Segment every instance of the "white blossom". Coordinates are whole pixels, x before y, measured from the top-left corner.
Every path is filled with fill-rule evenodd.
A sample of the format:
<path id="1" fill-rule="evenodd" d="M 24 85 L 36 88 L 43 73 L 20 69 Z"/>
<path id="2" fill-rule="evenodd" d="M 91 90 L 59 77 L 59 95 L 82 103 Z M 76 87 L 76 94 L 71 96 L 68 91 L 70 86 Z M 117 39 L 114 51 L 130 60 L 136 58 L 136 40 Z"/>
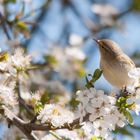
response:
<path id="1" fill-rule="evenodd" d="M 100 16 L 100 24 L 105 26 L 106 25 L 111 26 L 115 24 L 119 24 L 118 25 L 120 24 L 115 22 L 114 21 L 112 17 L 117 15 L 119 12 L 113 5 L 107 4 L 94 4 L 91 8 L 92 12 Z"/>
<path id="2" fill-rule="evenodd" d="M 9 56 L 7 60 L 0 62 L 0 70 L 9 72 L 11 76 L 12 75 L 15 75 L 16 73 L 16 69 L 12 66 L 11 57 Z"/>
<path id="3" fill-rule="evenodd" d="M 14 89 L 14 85 L 13 87 L 2 85 L 4 84 L 0 84 L 0 99 L 1 103 L 5 105 L 14 107 L 17 103 L 16 97 L 15 97 L 13 89 Z"/>
<path id="4" fill-rule="evenodd" d="M 94 120 L 103 116 L 107 114 L 111 111 L 111 105 L 114 105 L 115 103 L 115 99 L 116 98 L 105 95 L 103 91 L 101 90 L 97 90 L 94 88 L 89 88 L 91 89 L 87 89 L 82 91 L 78 91 L 77 94 L 77 100 L 81 102 L 83 105 L 84 106 L 79 105 L 78 107 L 79 111 L 80 112 L 85 115 L 81 115 L 82 116 L 86 115 L 85 114 L 85 112 L 88 113 L 90 113 L 89 119 L 90 121 L 94 121 Z M 80 118 L 81 120 L 83 119 L 81 118 Z"/>
<path id="5" fill-rule="evenodd" d="M 132 84 L 128 85 L 126 88 L 126 90 L 130 93 L 135 93 L 135 89 L 139 86 L 140 82 L 139 84 L 140 78 L 140 68 L 134 68 L 128 72 L 128 75 L 131 79 L 132 77 Z"/>
<path id="6" fill-rule="evenodd" d="M 96 90 L 95 88 L 89 88 L 91 89 L 87 89 L 80 91 L 77 92 L 77 100 L 81 102 L 80 103 L 78 106 L 78 111 L 81 116 L 79 114 L 80 122 L 82 122 L 85 115 L 86 116 L 88 113 L 89 119 L 88 117 L 88 122 L 94 126 L 92 127 L 88 127 L 87 133 L 92 132 L 91 134 L 96 136 L 98 137 L 102 137 L 106 139 L 109 139 L 111 130 L 115 130 L 116 126 L 123 127 L 124 127 L 126 119 L 124 115 L 119 112 L 117 107 L 115 106 L 116 102 L 116 98 L 115 97 L 104 94 L 104 91 L 100 90 Z"/>
<path id="7" fill-rule="evenodd" d="M 111 16 L 116 15 L 118 14 L 118 10 L 116 8 L 109 4 L 94 4 L 91 9 L 93 12 L 102 16 L 107 17 Z"/>
<path id="8" fill-rule="evenodd" d="M 83 42 L 83 38 L 80 36 L 76 34 L 71 34 L 69 39 L 69 43 L 72 45 L 81 45 Z"/>
<path id="9" fill-rule="evenodd" d="M 59 129 L 61 130 L 57 130 L 56 133 L 57 134 L 61 137 L 66 139 L 75 140 L 81 140 L 79 135 L 78 135 L 76 131 L 70 131 L 66 129 Z"/>
<path id="10" fill-rule="evenodd" d="M 85 55 L 81 50 L 80 48 L 70 47 L 64 48 L 57 46 L 52 46 L 54 47 L 50 47 L 47 52 L 46 55 L 50 55 L 54 57 L 55 58 L 57 63 L 56 62 L 53 66 L 54 70 L 60 74 L 61 78 L 65 80 L 74 81 L 78 76 L 78 70 L 81 69 L 82 65 L 81 65 L 83 60 L 85 59 Z"/>
<path id="11" fill-rule="evenodd" d="M 83 119 L 84 116 L 85 118 L 86 113 L 87 113 L 84 106 L 82 106 L 84 105 L 80 103 L 77 108 L 77 112 L 75 113 L 75 117 L 80 119 L 80 123 L 82 123 Z"/>
<path id="12" fill-rule="evenodd" d="M 135 93 L 131 93 L 129 97 L 128 97 L 126 102 L 129 104 L 133 104 L 132 110 L 136 112 L 137 115 L 139 115 L 140 109 L 140 88 L 136 88 L 138 89 L 135 89 Z"/>
<path id="13" fill-rule="evenodd" d="M 57 140 L 57 138 L 50 134 L 46 135 L 42 138 L 40 139 L 43 140 Z"/>
<path id="14" fill-rule="evenodd" d="M 63 139 L 77 140 L 81 140 L 80 137 L 76 131 L 70 131 L 66 129 L 61 129 L 54 131 L 54 135 L 55 134 L 59 137 Z M 45 135 L 41 140 L 59 140 L 57 138 L 50 133 L 50 134 Z"/>
<path id="15" fill-rule="evenodd" d="M 58 105 L 52 104 L 46 104 L 45 106 L 39 114 L 37 118 L 39 121 L 40 119 L 42 123 L 46 123 L 48 122 L 52 123 L 53 126 L 57 127 L 61 126 L 65 123 L 71 123 L 73 121 L 74 117 L 73 113 L 65 109 Z"/>
<path id="16" fill-rule="evenodd" d="M 95 120 L 93 124 L 95 131 L 94 132 L 95 136 L 100 137 L 102 137 L 106 139 L 108 136 L 108 130 L 106 126 L 104 125 L 102 124 L 104 124 L 104 120 L 96 120 L 96 122 Z"/>
<path id="17" fill-rule="evenodd" d="M 129 71 L 128 76 L 132 78 L 136 79 L 140 78 L 140 68 L 133 68 L 133 69 Z"/>
<path id="18" fill-rule="evenodd" d="M 131 85 L 130 85 L 126 87 L 126 89 L 129 93 L 129 97 L 128 95 L 126 102 L 129 104 L 133 104 L 132 110 L 136 112 L 137 115 L 139 115 L 140 109 L 140 87 L 139 89 L 140 81 L 140 68 L 135 68 L 131 70 L 130 70 L 128 74 L 129 77 L 135 80 L 134 81 Z"/>
<path id="19" fill-rule="evenodd" d="M 84 125 L 82 127 L 82 128 L 84 131 L 84 135 L 85 135 L 87 139 L 91 139 L 95 131 L 93 124 L 94 123 L 88 122 L 84 123 Z"/>
<path id="20" fill-rule="evenodd" d="M 70 57 L 75 59 L 83 61 L 86 57 L 85 56 L 85 55 L 79 48 L 75 47 L 67 47 L 65 51 L 67 56 L 70 58 Z"/>
<path id="21" fill-rule="evenodd" d="M 17 69 L 23 69 L 23 70 L 29 67 L 30 65 L 31 58 L 30 55 L 26 55 L 24 54 L 24 50 L 20 48 L 19 48 L 17 49 L 16 49 L 14 54 L 12 55 L 9 54 L 7 60 L 5 60 L 1 62 L 0 63 L 0 70 L 4 71 L 9 72 L 10 75 L 12 76 L 16 76 L 17 72 Z"/>
<path id="22" fill-rule="evenodd" d="M 18 49 L 16 49 L 14 55 L 11 56 L 11 60 L 14 66 L 17 67 L 22 67 L 26 68 L 26 67 L 30 66 L 31 56 L 29 55 L 24 55 L 24 50 L 20 48 Z"/>
<path id="23" fill-rule="evenodd" d="M 89 99 L 88 92 L 89 94 L 88 90 L 80 91 L 80 90 L 76 92 L 77 98 L 78 102 L 79 101 L 84 105 L 88 103 L 89 101 Z"/>
<path id="24" fill-rule="evenodd" d="M 32 2 L 32 0 L 24 0 L 22 1 L 28 4 Z"/>
<path id="25" fill-rule="evenodd" d="M 104 120 L 106 120 L 104 121 L 108 123 L 108 129 L 111 130 L 115 130 L 116 125 L 117 126 L 122 127 L 124 127 L 125 123 L 126 120 L 124 115 L 119 112 L 117 107 L 115 106 L 113 107 L 112 108 L 112 109 L 109 114 L 103 117 Z"/>

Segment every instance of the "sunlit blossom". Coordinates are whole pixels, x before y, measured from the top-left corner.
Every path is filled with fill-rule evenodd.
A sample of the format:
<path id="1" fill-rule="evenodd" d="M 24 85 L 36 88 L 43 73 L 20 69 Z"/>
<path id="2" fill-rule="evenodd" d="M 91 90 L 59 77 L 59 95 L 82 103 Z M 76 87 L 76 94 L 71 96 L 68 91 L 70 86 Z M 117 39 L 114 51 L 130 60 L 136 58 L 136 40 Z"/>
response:
<path id="1" fill-rule="evenodd" d="M 76 34 L 71 34 L 69 38 L 69 43 L 72 45 L 78 45 L 82 44 L 83 40 L 84 39 L 80 36 Z"/>
<path id="2" fill-rule="evenodd" d="M 73 113 L 65 109 L 58 105 L 52 104 L 46 104 L 45 106 L 39 114 L 38 118 L 37 116 L 38 120 L 41 120 L 42 124 L 43 123 L 51 122 L 53 126 L 57 127 L 60 126 L 61 126 L 65 123 L 71 123 L 73 121 L 74 117 Z"/>

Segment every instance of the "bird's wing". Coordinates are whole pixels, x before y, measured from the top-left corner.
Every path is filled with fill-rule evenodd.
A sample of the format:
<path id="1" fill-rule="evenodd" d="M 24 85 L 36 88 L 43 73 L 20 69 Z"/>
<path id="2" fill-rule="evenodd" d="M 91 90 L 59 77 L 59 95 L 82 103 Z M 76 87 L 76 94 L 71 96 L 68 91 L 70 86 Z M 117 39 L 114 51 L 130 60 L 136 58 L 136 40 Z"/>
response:
<path id="1" fill-rule="evenodd" d="M 125 64 L 127 64 L 133 67 L 135 67 L 135 63 L 126 55 L 120 55 L 118 56 L 117 56 L 119 60 Z"/>

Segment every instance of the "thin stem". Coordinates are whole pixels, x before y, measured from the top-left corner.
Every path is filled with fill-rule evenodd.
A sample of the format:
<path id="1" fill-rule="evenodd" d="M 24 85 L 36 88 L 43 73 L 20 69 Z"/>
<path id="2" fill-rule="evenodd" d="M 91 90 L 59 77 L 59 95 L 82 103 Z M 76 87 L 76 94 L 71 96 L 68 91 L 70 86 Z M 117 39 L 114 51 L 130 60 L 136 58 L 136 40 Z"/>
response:
<path id="1" fill-rule="evenodd" d="M 0 13 L 0 18 L 3 30 L 6 35 L 8 40 L 11 40 L 11 37 L 10 36 L 7 28 L 5 19 L 1 12 Z"/>
<path id="2" fill-rule="evenodd" d="M 80 128 L 82 125 L 80 123 L 80 119 L 79 118 L 72 121 L 74 122 L 71 123 L 65 123 L 63 126 L 59 127 L 55 127 L 50 124 L 40 124 L 28 123 L 26 124 L 28 128 L 31 128 L 29 129 L 34 130 L 47 131 L 61 129 L 66 129 L 71 130 Z M 88 120 L 89 116 L 89 114 L 88 114 L 83 118 L 83 122 L 84 121 Z"/>
<path id="3" fill-rule="evenodd" d="M 52 131 L 49 131 L 51 135 L 52 135 L 59 140 L 64 140 L 62 138 Z"/>
<path id="4" fill-rule="evenodd" d="M 34 112 L 32 110 L 31 106 L 27 105 L 23 98 L 21 96 L 20 90 L 20 86 L 19 73 L 17 73 L 16 87 L 16 90 L 18 94 L 18 100 L 20 105 L 23 106 L 30 115 L 35 116 Z"/>

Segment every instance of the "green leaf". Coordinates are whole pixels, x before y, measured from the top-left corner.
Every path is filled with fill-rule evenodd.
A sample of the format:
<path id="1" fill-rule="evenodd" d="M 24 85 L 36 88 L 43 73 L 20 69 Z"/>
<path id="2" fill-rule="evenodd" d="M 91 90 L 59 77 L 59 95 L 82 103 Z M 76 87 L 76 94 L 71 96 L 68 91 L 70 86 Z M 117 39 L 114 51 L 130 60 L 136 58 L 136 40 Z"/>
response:
<path id="1" fill-rule="evenodd" d="M 45 55 L 44 58 L 48 63 L 53 64 L 57 64 L 57 61 L 55 57 L 51 55 Z"/>
<path id="2" fill-rule="evenodd" d="M 24 30 L 28 30 L 28 27 L 25 22 L 20 21 L 19 20 L 16 24 L 19 29 Z"/>
<path id="3" fill-rule="evenodd" d="M 86 73 L 85 72 L 84 68 L 82 66 L 78 71 L 78 76 L 81 77 L 85 76 Z"/>
<path id="4" fill-rule="evenodd" d="M 97 81 L 101 76 L 102 74 L 102 70 L 100 69 L 96 69 L 94 73 L 92 78 L 93 82 Z"/>
<path id="5" fill-rule="evenodd" d="M 134 102 L 130 104 L 126 103 L 125 106 L 127 108 L 130 110 L 135 106 L 135 103 Z"/>
<path id="6" fill-rule="evenodd" d="M 94 87 L 94 83 L 100 78 L 102 74 L 102 70 L 100 69 L 96 69 L 93 75 L 89 74 L 87 75 L 91 77 L 93 78 L 90 80 L 89 81 L 87 76 L 86 77 L 86 83 L 85 87 L 89 88 Z"/>
<path id="7" fill-rule="evenodd" d="M 129 111 L 125 110 L 123 113 L 127 120 L 129 124 L 133 125 L 134 124 L 132 115 L 131 114 Z"/>
<path id="8" fill-rule="evenodd" d="M 41 102 L 43 105 L 49 101 L 50 97 L 48 92 L 45 92 L 41 97 Z"/>
<path id="9" fill-rule="evenodd" d="M 116 131 L 113 131 L 113 133 L 118 134 L 119 133 L 123 135 L 128 135 L 126 136 L 134 137 L 133 132 L 132 134 L 131 130 L 127 130 L 126 127 L 122 128 L 119 127 L 114 130 Z"/>
<path id="10" fill-rule="evenodd" d="M 126 98 L 124 97 L 119 97 L 116 103 L 116 107 L 117 106 L 121 108 L 124 108 L 122 107 L 126 108 L 126 103 L 127 105 L 126 100 Z"/>
<path id="11" fill-rule="evenodd" d="M 36 114 L 37 113 L 38 113 L 42 110 L 43 106 L 41 102 L 36 102 L 34 110 Z"/>
<path id="12" fill-rule="evenodd" d="M 100 137 L 93 136 L 91 139 L 92 140 L 104 140 L 104 138 Z"/>
<path id="13" fill-rule="evenodd" d="M 89 88 L 94 87 L 94 86 L 91 80 L 89 81 L 87 77 L 86 78 L 86 83 L 85 87 L 89 89 Z"/>
<path id="14" fill-rule="evenodd" d="M 97 140 L 97 138 L 98 137 L 94 136 L 90 139 L 93 140 Z"/>
<path id="15" fill-rule="evenodd" d="M 0 62 L 5 61 L 7 60 L 9 56 L 7 52 L 1 52 L 0 55 Z"/>
<path id="16" fill-rule="evenodd" d="M 79 103 L 80 102 L 75 99 L 77 98 L 72 98 L 70 102 L 70 104 L 75 110 L 78 105 Z"/>
<path id="17" fill-rule="evenodd" d="M 133 10 L 140 11 L 140 1 L 138 0 L 133 0 L 132 8 Z"/>
<path id="18" fill-rule="evenodd" d="M 4 0 L 5 5 L 6 4 L 11 3 L 16 3 L 16 0 Z"/>

